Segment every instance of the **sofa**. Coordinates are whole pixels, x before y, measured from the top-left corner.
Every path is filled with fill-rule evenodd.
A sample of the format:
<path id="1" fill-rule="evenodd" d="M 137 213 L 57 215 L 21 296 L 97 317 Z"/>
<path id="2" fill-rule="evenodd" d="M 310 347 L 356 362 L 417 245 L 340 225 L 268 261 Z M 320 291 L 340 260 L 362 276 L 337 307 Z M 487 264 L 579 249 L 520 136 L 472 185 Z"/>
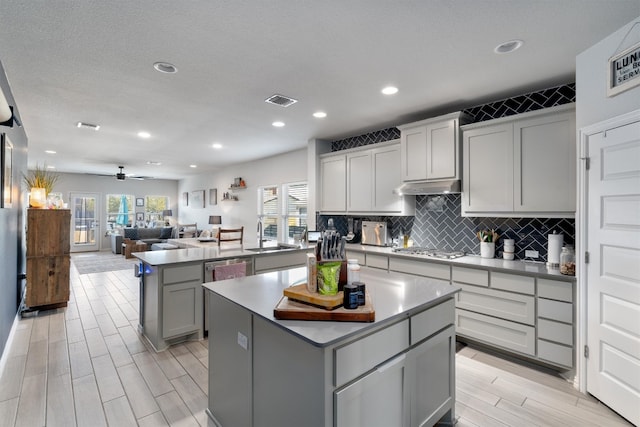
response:
<path id="1" fill-rule="evenodd" d="M 125 238 L 135 241 L 141 241 L 150 246 L 155 243 L 166 243 L 168 239 L 172 238 L 174 231 L 173 227 L 145 228 L 140 228 L 126 227 L 122 230 L 124 234 L 111 234 L 111 249 L 114 254 L 122 254 L 122 244 Z"/>

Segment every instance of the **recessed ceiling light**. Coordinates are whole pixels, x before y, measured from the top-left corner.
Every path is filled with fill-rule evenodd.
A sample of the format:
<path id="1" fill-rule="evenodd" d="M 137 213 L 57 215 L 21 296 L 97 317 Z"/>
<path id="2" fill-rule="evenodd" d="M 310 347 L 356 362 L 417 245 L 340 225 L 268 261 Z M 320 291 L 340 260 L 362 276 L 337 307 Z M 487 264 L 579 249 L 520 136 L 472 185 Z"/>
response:
<path id="1" fill-rule="evenodd" d="M 147 165 L 160 166 L 162 165 L 162 162 L 156 161 L 147 161 L 146 163 Z"/>
<path id="2" fill-rule="evenodd" d="M 143 131 L 141 131 L 137 133 L 137 135 L 138 137 L 143 138 L 145 139 L 150 137 L 151 136 L 149 132 Z"/>
<path id="3" fill-rule="evenodd" d="M 222 144 L 218 143 L 213 143 L 212 146 L 212 148 L 217 149 L 221 149 L 223 147 Z"/>
<path id="4" fill-rule="evenodd" d="M 192 165 L 191 163 L 190 168 L 197 168 L 197 165 L 193 164 Z"/>
<path id="5" fill-rule="evenodd" d="M 75 123 L 78 128 L 84 128 L 91 129 L 97 131 L 101 128 L 100 127 L 99 125 L 87 123 L 79 121 L 79 122 Z"/>
<path id="6" fill-rule="evenodd" d="M 398 88 L 393 86 L 387 86 L 381 90 L 382 93 L 386 95 L 392 95 L 397 93 L 398 92 Z"/>
<path id="7" fill-rule="evenodd" d="M 512 52 L 518 49 L 522 46 L 524 42 L 521 40 L 513 40 L 502 43 L 494 48 L 494 52 L 497 54 L 501 54 L 508 53 Z"/>
<path id="8" fill-rule="evenodd" d="M 324 118 L 328 115 L 326 113 L 322 111 L 320 111 L 313 113 L 313 116 L 317 118 Z"/>
<path id="9" fill-rule="evenodd" d="M 156 70 L 163 73 L 169 73 L 169 74 L 173 73 L 177 73 L 177 67 L 170 63 L 164 62 L 157 62 L 153 64 L 153 65 Z"/>
<path id="10" fill-rule="evenodd" d="M 276 121 L 271 124 L 275 127 L 284 127 L 285 125 L 285 123 L 280 121 Z"/>
<path id="11" fill-rule="evenodd" d="M 55 169 L 55 166 L 51 165 L 49 165 L 48 164 L 47 169 Z"/>
<path id="12" fill-rule="evenodd" d="M 56 151 L 52 150 L 45 150 L 45 153 L 50 154 L 56 154 Z"/>

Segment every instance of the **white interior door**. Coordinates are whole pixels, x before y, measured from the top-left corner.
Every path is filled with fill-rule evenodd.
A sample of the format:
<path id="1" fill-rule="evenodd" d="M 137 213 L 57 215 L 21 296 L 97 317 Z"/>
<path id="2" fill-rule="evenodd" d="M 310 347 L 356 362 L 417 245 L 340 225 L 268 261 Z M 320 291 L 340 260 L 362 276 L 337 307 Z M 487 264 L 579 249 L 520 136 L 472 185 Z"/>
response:
<path id="1" fill-rule="evenodd" d="M 96 251 L 100 250 L 100 228 L 99 224 L 100 212 L 99 194 L 95 193 L 78 193 L 70 192 L 70 205 L 72 217 L 71 236 L 71 252 Z"/>
<path id="2" fill-rule="evenodd" d="M 590 258 L 587 268 L 587 340 L 589 351 L 587 362 L 587 391 L 636 425 L 640 425 L 640 121 L 637 115 L 631 123 L 587 136 L 587 150 L 591 165 L 587 178 L 588 191 L 587 236 L 587 248 Z"/>

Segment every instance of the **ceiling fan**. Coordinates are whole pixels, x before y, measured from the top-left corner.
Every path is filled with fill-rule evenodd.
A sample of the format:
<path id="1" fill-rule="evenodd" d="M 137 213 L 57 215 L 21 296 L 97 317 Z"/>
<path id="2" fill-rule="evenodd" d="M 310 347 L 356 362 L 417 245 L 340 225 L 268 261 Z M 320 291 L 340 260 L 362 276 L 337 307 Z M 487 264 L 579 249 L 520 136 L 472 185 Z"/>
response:
<path id="1" fill-rule="evenodd" d="M 150 179 L 154 179 L 154 177 L 148 176 L 138 176 L 127 174 L 124 173 L 124 166 L 118 166 L 119 170 L 115 175 L 111 174 L 107 174 L 89 173 L 89 175 L 100 176 L 111 177 L 115 177 L 119 181 L 123 181 L 127 179 L 141 180 Z"/>

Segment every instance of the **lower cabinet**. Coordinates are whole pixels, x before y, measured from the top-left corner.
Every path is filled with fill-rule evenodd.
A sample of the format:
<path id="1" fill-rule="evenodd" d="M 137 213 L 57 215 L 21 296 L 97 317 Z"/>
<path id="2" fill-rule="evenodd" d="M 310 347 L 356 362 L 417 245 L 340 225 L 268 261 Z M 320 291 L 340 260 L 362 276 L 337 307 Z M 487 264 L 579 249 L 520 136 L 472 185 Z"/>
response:
<path id="1" fill-rule="evenodd" d="M 164 350 L 172 344 L 186 340 L 203 338 L 203 294 L 202 290 L 203 276 L 203 269 L 202 262 L 194 262 L 167 266 L 145 266 L 140 288 L 141 307 L 139 315 L 139 329 L 156 351 Z"/>
<path id="2" fill-rule="evenodd" d="M 452 270 L 452 280 L 455 285 L 461 287 L 462 291 L 456 296 L 456 333 L 461 337 L 480 341 L 485 344 L 498 347 L 510 352 L 515 352 L 545 363 L 564 368 L 574 367 L 574 324 L 573 283 L 555 280 L 454 266 Z"/>
<path id="3" fill-rule="evenodd" d="M 410 413 L 410 403 L 407 383 L 409 378 L 407 366 L 407 354 L 402 354 L 360 379 L 335 393 L 335 403 L 336 427 L 371 426 L 409 426 Z"/>

